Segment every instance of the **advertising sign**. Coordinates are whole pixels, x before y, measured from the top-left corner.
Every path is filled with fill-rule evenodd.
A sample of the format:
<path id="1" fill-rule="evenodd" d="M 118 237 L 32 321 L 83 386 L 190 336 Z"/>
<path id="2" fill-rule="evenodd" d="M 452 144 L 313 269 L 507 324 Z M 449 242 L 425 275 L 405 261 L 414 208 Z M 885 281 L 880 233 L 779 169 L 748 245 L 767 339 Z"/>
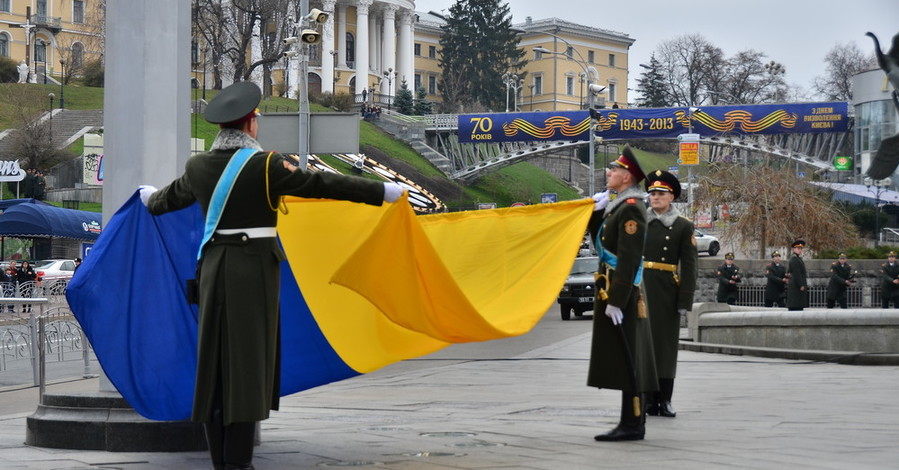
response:
<path id="1" fill-rule="evenodd" d="M 852 170 L 853 162 L 851 156 L 835 156 L 833 163 L 835 170 L 842 171 L 847 171 Z"/>

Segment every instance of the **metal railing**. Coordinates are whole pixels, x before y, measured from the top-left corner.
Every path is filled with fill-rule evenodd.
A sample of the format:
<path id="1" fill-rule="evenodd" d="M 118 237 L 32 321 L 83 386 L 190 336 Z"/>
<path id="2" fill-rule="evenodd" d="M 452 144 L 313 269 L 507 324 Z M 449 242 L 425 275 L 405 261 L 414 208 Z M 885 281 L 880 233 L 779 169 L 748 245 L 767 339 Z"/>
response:
<path id="1" fill-rule="evenodd" d="M 847 302 L 848 308 L 861 308 L 878 307 L 881 305 L 880 300 L 880 286 L 871 287 L 863 286 L 855 286 L 847 288 Z M 765 286 L 741 286 L 739 289 L 739 296 L 736 305 L 741 306 L 764 307 L 764 300 Z M 809 308 L 821 308 L 826 307 L 827 286 L 813 286 L 809 288 Z"/>

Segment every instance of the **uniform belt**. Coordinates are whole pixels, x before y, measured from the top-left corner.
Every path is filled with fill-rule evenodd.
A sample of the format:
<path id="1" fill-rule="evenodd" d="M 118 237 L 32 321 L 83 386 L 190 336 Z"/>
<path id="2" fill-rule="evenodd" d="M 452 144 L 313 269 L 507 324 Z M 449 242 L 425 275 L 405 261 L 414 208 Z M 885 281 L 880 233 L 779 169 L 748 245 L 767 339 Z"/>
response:
<path id="1" fill-rule="evenodd" d="M 677 265 L 673 264 L 665 263 L 650 261 L 644 261 L 643 266 L 647 269 L 652 269 L 673 272 L 677 272 Z"/>
<path id="2" fill-rule="evenodd" d="M 225 235 L 243 234 L 250 238 L 274 238 L 277 234 L 276 227 L 253 227 L 251 228 L 225 229 L 219 229 L 215 231 L 216 234 Z"/>

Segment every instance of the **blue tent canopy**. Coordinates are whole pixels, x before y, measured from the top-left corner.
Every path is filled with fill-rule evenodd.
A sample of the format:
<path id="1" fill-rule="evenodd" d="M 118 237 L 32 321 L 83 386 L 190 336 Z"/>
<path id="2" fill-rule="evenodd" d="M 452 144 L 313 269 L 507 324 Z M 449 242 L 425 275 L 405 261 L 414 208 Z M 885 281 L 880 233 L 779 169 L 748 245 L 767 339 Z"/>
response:
<path id="1" fill-rule="evenodd" d="M 21 198 L 19 199 L 14 199 L 0 200 L 0 213 L 1 213 L 10 207 L 20 204 L 38 204 L 48 206 L 51 204 L 32 198 Z"/>
<path id="2" fill-rule="evenodd" d="M 19 237 L 39 237 L 64 238 L 93 241 L 97 239 L 101 231 L 102 214 L 86 211 L 65 209 L 42 203 L 30 203 L 24 202 L 7 207 L 0 215 L 0 236 Z"/>

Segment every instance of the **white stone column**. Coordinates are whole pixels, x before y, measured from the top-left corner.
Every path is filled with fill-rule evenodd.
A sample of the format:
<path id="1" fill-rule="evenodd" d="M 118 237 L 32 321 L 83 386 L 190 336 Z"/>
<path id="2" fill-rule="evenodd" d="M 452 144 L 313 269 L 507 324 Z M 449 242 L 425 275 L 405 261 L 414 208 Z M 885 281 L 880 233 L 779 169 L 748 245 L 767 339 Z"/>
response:
<path id="1" fill-rule="evenodd" d="M 370 14 L 368 20 L 369 18 L 369 42 L 368 40 L 369 47 L 367 52 L 369 59 L 369 71 L 373 72 L 377 75 L 379 75 L 378 71 L 380 66 L 379 56 L 380 46 L 379 47 L 380 42 L 378 39 L 380 36 L 380 28 L 377 21 L 377 16 L 374 14 Z"/>
<path id="2" fill-rule="evenodd" d="M 414 90 L 414 36 L 412 32 L 412 22 L 413 12 L 410 10 L 404 10 L 400 13 L 399 20 L 399 31 L 397 45 L 397 80 L 400 84 L 404 79 L 415 97 L 417 90 Z"/>
<path id="3" fill-rule="evenodd" d="M 384 6 L 383 13 L 382 51 L 382 58 L 381 69 L 377 71 L 383 76 L 383 71 L 394 70 L 390 75 L 390 79 L 383 82 L 383 92 L 392 95 L 396 94 L 396 88 L 398 85 L 395 78 L 397 76 L 396 59 L 396 26 L 395 21 L 398 5 L 389 4 Z"/>
<path id="4" fill-rule="evenodd" d="M 327 92 L 334 93 L 334 55 L 330 52 L 335 49 L 334 26 L 334 17 L 332 13 L 322 26 L 322 40 L 321 69 L 322 83 L 321 85 L 323 93 Z M 322 6 L 325 12 L 333 13 L 335 5 L 335 0 L 324 0 Z"/>
<path id="5" fill-rule="evenodd" d="M 367 89 L 368 85 L 369 68 L 368 53 L 369 45 L 368 41 L 369 37 L 369 23 L 368 19 L 369 9 L 374 0 L 357 0 L 356 6 L 357 10 L 356 51 L 356 70 L 355 95 L 361 95 L 363 89 Z"/>
<path id="6" fill-rule="evenodd" d="M 337 25 L 337 50 L 339 51 L 337 65 L 341 68 L 346 68 L 347 64 L 346 60 L 347 44 L 346 40 L 347 28 L 346 16 L 347 12 L 347 5 L 341 4 L 337 6 L 338 10 Z"/>

